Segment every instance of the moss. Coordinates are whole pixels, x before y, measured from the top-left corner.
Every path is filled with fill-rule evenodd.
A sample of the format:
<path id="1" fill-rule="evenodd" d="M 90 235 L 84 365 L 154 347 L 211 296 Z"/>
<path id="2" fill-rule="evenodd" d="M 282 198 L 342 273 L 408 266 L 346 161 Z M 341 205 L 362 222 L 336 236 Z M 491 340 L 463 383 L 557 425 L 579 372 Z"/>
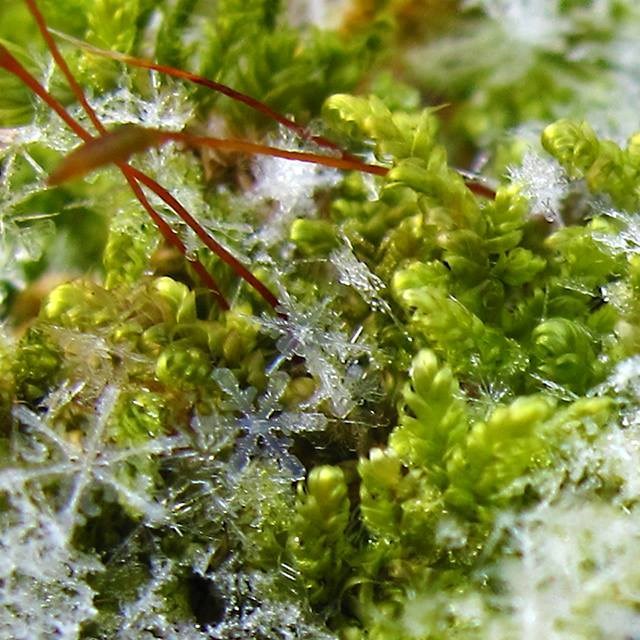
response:
<path id="1" fill-rule="evenodd" d="M 517 637 L 524 609 L 555 581 L 546 579 L 518 592 L 525 557 L 545 557 L 542 512 L 553 512 L 553 541 L 566 513 L 607 512 L 622 528 L 636 507 L 637 356 L 640 343 L 638 197 L 638 133 L 621 146 L 580 117 L 556 119 L 567 104 L 578 110 L 582 83 L 605 90 L 611 77 L 610 54 L 582 66 L 558 53 L 611 42 L 638 19 L 628 2 L 606 3 L 601 27 L 574 2 L 557 5 L 564 30 L 528 44 L 532 65 L 516 74 L 511 60 L 472 60 L 464 47 L 477 40 L 487 52 L 499 33 L 488 3 L 351 3 L 334 29 L 294 20 L 278 2 L 104 2 L 43 3 L 49 25 L 97 45 L 203 71 L 310 125 L 297 137 L 243 105 L 170 79 L 102 60 L 64 40 L 63 52 L 108 127 L 124 124 L 213 132 L 320 154 L 329 137 L 352 171 L 166 145 L 135 156 L 130 162 L 163 184 L 201 223 L 197 235 L 163 198 L 149 197 L 167 226 L 164 243 L 116 169 L 107 167 L 67 185 L 49 188 L 42 178 L 78 141 L 4 69 L 0 70 L 0 122 L 8 133 L 0 155 L 0 210 L 5 290 L 25 291 L 44 273 L 57 280 L 36 314 L 8 305 L 0 347 L 1 511 L 0 538 L 21 549 L 37 538 L 69 582 L 28 565 L 28 552 L 14 560 L 0 592 L 21 595 L 11 614 L 22 624 L 36 598 L 44 638 L 63 611 L 77 616 L 67 637 L 177 636 L 407 639 Z M 85 123 L 58 70 L 49 75 L 31 17 L 20 2 L 6 5 L 16 33 L 0 33 L 7 46 Z M 523 156 L 522 137 L 499 141 L 506 127 L 546 122 L 534 156 L 505 174 L 498 165 Z M 213 236 L 273 293 L 272 301 L 230 267 L 231 259 L 202 249 L 203 235 Z M 482 183 L 453 166 L 469 152 L 500 148 Z M 559 612 L 548 604 L 553 628 L 590 628 L 585 637 L 610 637 L 596 623 L 580 625 L 589 611 Z M 408 36 L 431 38 L 428 50 L 440 53 L 438 69 L 427 74 L 406 50 Z M 621 628 L 637 614 L 623 571 L 619 589 L 602 590 L 601 601 L 623 609 Z M 420 96 L 439 87 L 438 74 L 450 75 L 451 108 L 421 104 Z M 578 571 L 599 571 L 593 533 L 586 525 L 574 535 L 590 538 Z M 435 14 L 432 29 L 410 29 L 405 17 L 426 7 Z M 623 552 L 635 561 L 637 536 L 632 526 Z M 87 219 L 72 229 L 75 212 Z M 435 25 L 454 29 L 444 38 Z"/>

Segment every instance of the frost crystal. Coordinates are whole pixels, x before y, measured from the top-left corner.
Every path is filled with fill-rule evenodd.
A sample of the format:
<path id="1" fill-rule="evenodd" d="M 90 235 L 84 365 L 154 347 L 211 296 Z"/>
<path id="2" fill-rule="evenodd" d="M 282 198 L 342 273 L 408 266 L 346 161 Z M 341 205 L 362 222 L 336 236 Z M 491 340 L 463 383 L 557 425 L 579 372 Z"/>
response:
<path id="1" fill-rule="evenodd" d="M 208 630 L 209 636 L 213 640 L 231 640 L 249 638 L 263 640 L 337 640 L 335 636 L 327 632 L 325 627 L 310 620 L 311 616 L 302 605 L 292 601 L 276 601 L 269 597 L 272 579 L 261 572 L 239 573 L 222 569 L 211 576 L 215 583 L 222 586 L 227 599 L 226 610 L 235 613 Z"/>
<path id="2" fill-rule="evenodd" d="M 4 281 L 17 288 L 23 288 L 25 284 L 24 266 L 39 259 L 54 233 L 53 222 L 37 212 L 29 213 L 16 213 L 26 206 L 30 198 L 41 191 L 42 185 L 38 181 L 21 185 L 15 177 L 27 168 L 34 170 L 39 177 L 43 177 L 44 171 L 24 147 L 29 144 L 40 140 L 41 134 L 35 126 L 1 131 L 0 148 L 0 245 L 0 281 Z M 3 300 L 5 292 L 0 292 L 0 304 Z"/>
<path id="3" fill-rule="evenodd" d="M 377 309 L 389 314 L 391 310 L 386 301 L 381 297 L 381 293 L 386 287 L 383 281 L 370 271 L 366 264 L 358 260 L 350 246 L 345 246 L 330 254 L 330 259 L 338 273 L 339 283 L 352 287 L 375 311 Z"/>
<path id="4" fill-rule="evenodd" d="M 523 194 L 530 200 L 533 214 L 543 213 L 547 221 L 562 224 L 559 211 L 562 200 L 567 196 L 569 182 L 564 171 L 558 162 L 547 156 L 543 156 L 530 150 L 525 155 L 520 166 L 510 167 L 508 171 L 510 180 L 521 185 Z"/>
<path id="5" fill-rule="evenodd" d="M 102 565 L 96 560 L 73 549 L 73 532 L 100 509 L 93 500 L 93 489 L 98 485 L 114 492 L 123 503 L 142 514 L 148 524 L 167 520 L 163 504 L 151 497 L 148 483 L 141 479 L 136 485 L 126 471 L 129 463 L 161 453 L 169 453 L 187 443 L 181 436 L 159 438 L 135 447 L 119 448 L 110 443 L 105 432 L 118 398 L 118 391 L 112 385 L 104 389 L 84 434 L 62 433 L 57 429 L 56 414 L 83 390 L 83 385 L 60 391 L 49 399 L 50 406 L 47 415 L 39 415 L 23 406 L 14 408 L 14 417 L 22 426 L 12 438 L 14 467 L 4 467 L 0 473 L 0 488 L 9 506 L 4 512 L 0 533 L 0 596 L 3 604 L 0 614 L 0 636 L 8 638 L 77 638 L 82 623 L 94 616 L 93 591 L 85 582 L 86 574 L 102 570 Z"/>
<path id="6" fill-rule="evenodd" d="M 612 209 L 603 209 L 598 212 L 615 220 L 620 223 L 620 227 L 615 234 L 610 233 L 594 232 L 593 237 L 615 255 L 620 254 L 628 255 L 640 253 L 640 223 L 636 214 L 630 214 L 625 212 Z"/>
<path id="7" fill-rule="evenodd" d="M 212 376 L 229 399 L 224 402 L 223 408 L 234 413 L 235 417 L 225 418 L 221 416 L 220 420 L 226 421 L 232 429 L 241 431 L 236 441 L 234 454 L 231 461 L 232 466 L 239 470 L 245 468 L 252 458 L 259 456 L 269 458 L 278 462 L 280 466 L 291 474 L 292 479 L 299 480 L 305 477 L 305 469 L 297 458 L 289 451 L 292 441 L 290 436 L 295 433 L 313 431 L 323 429 L 326 424 L 325 416 L 318 413 L 295 412 L 282 410 L 279 401 L 289 381 L 288 375 L 283 372 L 275 372 L 270 375 L 267 389 L 263 396 L 256 398 L 258 392 L 252 387 L 241 390 L 233 373 L 227 369 L 217 369 Z"/>
<path id="8" fill-rule="evenodd" d="M 260 241 L 269 246 L 275 244 L 286 235 L 289 225 L 296 216 L 308 214 L 314 207 L 314 194 L 317 189 L 331 187 L 338 183 L 340 176 L 338 171 L 310 163 L 293 161 L 267 156 L 260 156 L 255 159 L 254 164 L 255 183 L 252 191 L 255 201 L 272 201 L 275 207 L 268 221 L 259 233 Z M 303 150 L 299 141 L 290 131 L 284 131 L 272 145 L 285 149 Z"/>
<path id="9" fill-rule="evenodd" d="M 149 522 L 159 522 L 165 519 L 164 509 L 159 502 L 148 496 L 149 490 L 142 473 L 137 481 L 139 486 L 121 481 L 119 474 L 129 461 L 171 451 L 185 444 L 185 438 L 179 436 L 159 437 L 140 445 L 127 448 L 117 447 L 105 440 L 105 429 L 116 402 L 118 393 L 115 387 L 107 387 L 97 406 L 86 435 L 78 443 L 74 438 L 62 436 L 56 429 L 54 419 L 50 421 L 23 406 L 18 406 L 14 411 L 14 417 L 28 429 L 27 435 L 16 438 L 15 458 L 24 462 L 21 466 L 4 468 L 0 473 L 0 485 L 7 491 L 22 491 L 26 486 L 33 490 L 57 483 L 62 487 L 59 498 L 60 506 L 57 518 L 70 532 L 75 525 L 84 523 L 83 501 L 97 484 L 113 489 L 121 501 L 135 510 L 141 511 Z"/>
<path id="10" fill-rule="evenodd" d="M 211 636 L 201 631 L 194 623 L 170 621 L 165 615 L 166 607 L 166 597 L 164 592 L 174 576 L 174 564 L 167 560 L 153 560 L 151 568 L 151 578 L 138 594 L 138 598 L 135 602 L 125 605 L 121 612 L 122 623 L 116 637 L 123 640 L 134 638 L 138 640 L 205 640 Z"/>
<path id="11" fill-rule="evenodd" d="M 318 388 L 310 403 L 328 399 L 334 414 L 339 417 L 345 417 L 355 404 L 352 394 L 351 387 L 358 384 L 360 376 L 360 367 L 354 366 L 360 356 L 369 355 L 371 351 L 369 347 L 345 336 L 335 327 L 340 327 L 340 319 L 329 307 L 331 299 L 314 303 L 304 308 L 283 290 L 280 299 L 281 303 L 279 311 L 282 315 L 276 318 L 263 317 L 261 322 L 269 331 L 281 335 L 276 344 L 283 360 L 298 356 L 305 359 L 307 368 L 318 384 Z"/>

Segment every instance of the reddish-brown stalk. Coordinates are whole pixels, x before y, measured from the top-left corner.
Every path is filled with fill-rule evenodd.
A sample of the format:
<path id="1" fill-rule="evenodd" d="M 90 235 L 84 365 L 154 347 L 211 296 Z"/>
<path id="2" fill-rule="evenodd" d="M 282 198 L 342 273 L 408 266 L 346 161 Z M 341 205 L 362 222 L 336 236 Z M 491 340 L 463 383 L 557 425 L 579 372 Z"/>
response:
<path id="1" fill-rule="evenodd" d="M 126 164 L 127 157 L 133 152 L 148 147 L 148 143 L 131 145 L 131 135 L 127 136 L 114 137 L 116 142 L 124 142 L 126 149 L 119 149 L 114 143 L 85 97 L 83 92 L 61 54 L 47 27 L 45 19 L 34 0 L 25 0 L 53 57 L 65 76 L 74 94 L 100 134 L 100 138 L 94 138 L 70 116 L 58 101 L 38 83 L 6 49 L 3 52 L 4 67 L 17 76 L 63 118 L 66 123 L 84 141 L 86 146 L 94 149 L 92 162 L 94 167 L 107 161 L 114 162 L 122 171 L 135 194 L 167 240 L 177 248 L 185 257 L 187 252 L 184 244 L 171 228 L 151 206 L 139 185 L 143 184 L 156 193 L 198 236 L 201 240 L 242 278 L 246 281 L 274 308 L 278 305 L 278 301 L 271 291 L 232 255 L 211 237 L 207 233 L 204 229 L 170 193 L 150 177 Z M 192 260 L 196 271 L 213 291 L 222 307 L 226 309 L 228 305 L 214 280 L 198 260 Z M 72 167 L 65 169 L 72 175 L 78 171 Z M 61 182 L 65 177 L 59 174 L 57 181 Z M 51 182 L 56 183 L 55 175 Z M 139 127 L 137 132 L 144 131 Z"/>
<path id="2" fill-rule="evenodd" d="M 228 86 L 191 72 L 119 52 L 106 50 L 59 32 L 54 32 L 58 36 L 73 43 L 89 53 L 119 61 L 135 67 L 153 70 L 209 88 L 249 107 L 278 122 L 295 133 L 303 139 L 309 139 L 319 146 L 339 152 L 342 159 L 353 161 L 354 165 L 331 165 L 323 160 L 318 160 L 317 163 L 342 169 L 349 169 L 383 176 L 388 173 L 388 168 L 364 163 L 332 141 L 322 136 L 309 134 L 306 128 L 269 107 L 269 106 L 253 97 L 240 92 Z M 488 199 L 495 199 L 496 191 L 480 178 L 473 176 L 468 171 L 458 170 L 469 190 L 475 194 Z M 268 155 L 310 162 L 316 162 L 316 158 L 326 158 L 310 153 L 308 159 L 284 155 L 290 153 L 294 155 L 301 152 L 289 152 L 269 147 L 264 148 L 271 150 Z M 251 143 L 227 140 L 228 149 L 250 153 L 263 153 L 249 147 Z M 244 143 L 245 147 L 241 149 L 241 144 L 233 148 L 232 143 Z M 203 146 L 214 146 L 214 142 Z M 218 148 L 223 148 L 221 144 Z"/>
<path id="3" fill-rule="evenodd" d="M 119 52 L 106 50 L 59 32 L 53 32 L 57 35 L 69 41 L 91 54 L 112 59 L 128 65 L 159 72 L 166 75 L 188 81 L 210 89 L 218 93 L 225 95 L 235 101 L 241 103 L 288 128 L 301 138 L 312 141 L 319 146 L 339 152 L 342 158 L 358 159 L 344 150 L 337 144 L 323 136 L 310 134 L 306 128 L 268 106 L 259 100 L 223 84 L 191 72 Z"/>
<path id="4" fill-rule="evenodd" d="M 125 125 L 96 138 L 91 139 L 68 154 L 49 177 L 49 184 L 56 185 L 70 179 L 80 177 L 101 166 L 115 162 L 128 160 L 131 155 L 163 144 L 169 141 L 178 141 L 190 146 L 199 147 L 206 147 L 255 155 L 264 155 L 320 165 L 345 170 L 353 170 L 383 176 L 388 173 L 388 168 L 376 165 L 371 165 L 354 158 L 328 156 L 307 152 L 288 150 L 242 140 L 195 136 L 185 132 L 173 132 L 131 125 Z"/>
<path id="5" fill-rule="evenodd" d="M 0 44 L 0 66 L 17 77 L 35 94 L 43 100 L 65 123 L 78 136 L 87 143 L 94 139 L 89 132 L 85 129 L 73 118 L 69 114 L 59 101 L 44 88 L 4 46 Z M 167 222 L 152 207 L 142 190 L 129 171 L 130 167 L 124 163 L 118 163 L 135 195 L 152 219 L 165 239 L 179 251 L 182 255 L 187 256 L 187 248 L 179 237 Z M 206 286 L 211 290 L 220 306 L 224 309 L 229 309 L 228 305 L 216 282 L 203 265 L 197 258 L 187 258 L 192 264 L 196 272 Z M 159 184 L 155 183 L 156 193 L 161 197 L 164 190 Z"/>

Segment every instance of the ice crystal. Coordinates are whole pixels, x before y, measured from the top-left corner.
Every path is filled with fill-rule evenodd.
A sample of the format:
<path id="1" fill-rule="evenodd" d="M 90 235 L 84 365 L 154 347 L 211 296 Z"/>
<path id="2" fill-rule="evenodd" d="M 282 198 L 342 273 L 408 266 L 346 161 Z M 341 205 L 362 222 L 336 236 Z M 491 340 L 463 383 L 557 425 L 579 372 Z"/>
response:
<path id="1" fill-rule="evenodd" d="M 491 637 L 544 638 L 550 640 L 567 640 L 579 637 L 599 637 L 623 640 L 635 636 L 640 624 L 638 584 L 640 580 L 638 549 L 640 541 L 640 521 L 637 507 L 627 510 L 595 500 L 586 501 L 567 494 L 554 504 L 544 503 L 517 519 L 512 526 L 512 541 L 515 557 L 501 561 L 498 574 L 505 583 L 506 592 L 502 603 L 505 609 L 515 612 L 503 631 Z"/>
<path id="2" fill-rule="evenodd" d="M 166 79 L 161 80 L 158 72 L 149 72 L 151 91 L 147 98 L 142 97 L 128 86 L 132 83 L 124 77 L 118 89 L 107 93 L 91 101 L 98 116 L 105 125 L 131 123 L 153 128 L 160 128 L 173 131 L 183 130 L 193 117 L 193 104 L 187 98 L 188 92 L 178 84 Z M 84 117 L 80 111 L 76 114 L 79 120 Z"/>
<path id="3" fill-rule="evenodd" d="M 214 378 L 227 397 L 222 408 L 231 415 L 219 418 L 228 423 L 230 429 L 240 432 L 235 444 L 235 451 L 231 461 L 232 467 L 239 470 L 245 467 L 255 457 L 266 457 L 278 462 L 282 468 L 289 471 L 293 479 L 300 480 L 305 476 L 305 470 L 301 463 L 289 450 L 292 443 L 291 435 L 319 430 L 325 427 L 326 419 L 322 414 L 283 410 L 280 404 L 280 399 L 289 381 L 289 376 L 283 372 L 275 372 L 270 375 L 267 389 L 262 396 L 257 397 L 257 390 L 253 387 L 242 389 L 233 373 L 227 369 L 218 369 L 213 373 Z"/>
<path id="4" fill-rule="evenodd" d="M 273 209 L 268 221 L 258 234 L 261 241 L 269 245 L 275 244 L 285 236 L 294 217 L 310 214 L 314 207 L 314 193 L 319 189 L 332 187 L 337 184 L 340 178 L 339 172 L 316 164 L 293 161 L 267 156 L 260 156 L 255 159 L 254 166 L 255 183 L 252 189 L 252 196 L 256 202 L 273 202 Z M 282 131 L 277 139 L 268 143 L 284 149 L 305 150 L 298 140 L 289 132 Z"/>
<path id="5" fill-rule="evenodd" d="M 34 195 L 41 191 L 42 185 L 39 181 L 22 184 L 16 180 L 16 175 L 28 167 L 41 179 L 44 175 L 44 171 L 26 149 L 25 146 L 40 139 L 38 128 L 29 126 L 4 132 L 5 148 L 0 147 L 0 223 L 0 281 L 6 282 L 16 288 L 23 288 L 26 283 L 24 267 L 40 258 L 54 231 L 53 224 L 46 215 L 36 211 L 29 213 L 18 213 Z M 0 303 L 3 302 L 4 292 L 0 292 Z"/>
<path id="6" fill-rule="evenodd" d="M 562 225 L 562 219 L 560 215 L 560 205 L 568 192 L 569 182 L 564 171 L 557 161 L 547 156 L 542 156 L 529 149 L 524 156 L 520 165 L 510 167 L 508 173 L 512 182 L 521 185 L 523 194 L 530 200 L 532 212 L 536 214 L 542 213 L 547 221 Z"/>
<path id="7" fill-rule="evenodd" d="M 111 489 L 124 504 L 141 513 L 148 522 L 159 522 L 167 519 L 162 503 L 150 496 L 145 476 L 141 473 L 137 480 L 138 486 L 126 483 L 120 478 L 119 473 L 128 461 L 169 452 L 185 444 L 185 439 L 181 436 L 159 437 L 139 445 L 126 448 L 116 446 L 108 442 L 105 432 L 118 396 L 116 387 L 111 386 L 106 388 L 97 405 L 86 434 L 79 441 L 59 433 L 55 425 L 55 411 L 51 420 L 23 406 L 16 406 L 14 416 L 26 429 L 26 434 L 18 434 L 15 439 L 15 459 L 21 461 L 20 466 L 6 467 L 0 472 L 0 485 L 8 492 L 43 489 L 48 486 L 59 485 L 57 519 L 71 531 L 75 525 L 84 523 L 84 509 L 89 507 L 92 489 L 99 485 Z"/>
<path id="8" fill-rule="evenodd" d="M 174 564 L 168 560 L 152 560 L 150 580 L 141 588 L 135 601 L 124 605 L 120 612 L 122 623 L 115 638 L 126 640 L 132 638 L 139 640 L 205 640 L 211 636 L 204 632 L 194 623 L 171 620 L 166 615 L 166 597 L 162 590 L 166 588 L 174 578 Z"/>
<path id="9" fill-rule="evenodd" d="M 334 414 L 339 417 L 345 417 L 355 404 L 351 387 L 359 381 L 359 368 L 349 365 L 356 365 L 359 357 L 371 354 L 371 350 L 366 344 L 357 342 L 357 333 L 351 339 L 340 330 L 341 322 L 339 316 L 330 308 L 331 298 L 304 306 L 296 301 L 292 296 L 283 291 L 281 295 L 280 316 L 276 318 L 263 317 L 261 323 L 270 331 L 280 336 L 277 342 L 280 358 L 285 360 L 297 355 L 305 359 L 307 369 L 316 381 L 318 386 L 317 390 L 309 404 L 328 399 Z"/>
<path id="10" fill-rule="evenodd" d="M 330 255 L 330 260 L 338 272 L 338 279 L 340 283 L 351 287 L 374 309 L 378 309 L 386 313 L 391 313 L 390 305 L 380 296 L 386 288 L 384 282 L 371 271 L 366 264 L 357 259 L 350 245 L 345 245 L 341 249 L 333 251 Z"/>
<path id="11" fill-rule="evenodd" d="M 603 246 L 615 255 L 630 255 L 640 253 L 640 225 L 637 215 L 613 209 L 600 208 L 599 213 L 611 218 L 619 223 L 619 228 L 616 233 L 594 232 L 593 237 Z"/>

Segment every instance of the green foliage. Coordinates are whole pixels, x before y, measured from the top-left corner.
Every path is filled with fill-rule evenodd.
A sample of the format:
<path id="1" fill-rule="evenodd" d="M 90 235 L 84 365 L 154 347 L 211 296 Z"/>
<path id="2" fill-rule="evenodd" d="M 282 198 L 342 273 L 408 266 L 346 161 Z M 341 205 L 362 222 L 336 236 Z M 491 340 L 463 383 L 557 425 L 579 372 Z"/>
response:
<path id="1" fill-rule="evenodd" d="M 275 313 L 157 199 L 151 200 L 187 248 L 185 257 L 166 247 L 116 171 L 109 168 L 60 188 L 45 187 L 43 177 L 78 141 L 14 79 L 0 69 L 0 124 L 9 128 L 1 150 L 0 227 L 8 313 L 0 342 L 0 420 L 7 425 L 0 440 L 0 546 L 14 553 L 0 582 L 0 599 L 13 596 L 11 615 L 76 616 L 69 626 L 85 637 L 164 637 L 402 639 L 517 637 L 530 610 L 557 632 L 582 612 L 558 613 L 545 596 L 555 574 L 539 569 L 540 582 L 517 579 L 528 561 L 555 563 L 555 547 L 546 547 L 542 513 L 552 512 L 557 530 L 567 530 L 558 505 L 570 503 L 569 513 L 590 513 L 583 505 L 608 502 L 606 514 L 637 511 L 637 356 L 640 351 L 640 238 L 636 222 L 640 161 L 638 133 L 623 147 L 598 135 L 576 110 L 578 69 L 586 86 L 614 77 L 608 43 L 625 28 L 635 33 L 638 15 L 630 2 L 601 2 L 602 20 L 578 2 L 550 3 L 559 27 L 505 34 L 488 2 L 427 4 L 451 29 L 445 39 L 432 30 L 430 72 L 405 56 L 408 20 L 428 6 L 419 2 L 352 3 L 334 30 L 298 23 L 277 0 L 140 2 L 67 0 L 42 5 L 50 25 L 103 47 L 153 56 L 165 63 L 198 69 L 316 128 L 387 175 L 342 172 L 266 157 L 257 160 L 185 150 L 172 143 L 131 160 L 164 185 L 208 231 L 273 291 L 280 303 Z M 109 128 L 125 123 L 247 137 L 271 144 L 275 125 L 237 103 L 81 53 L 64 44 L 64 53 Z M 505 127 L 554 118 L 565 106 L 571 117 L 546 126 L 538 161 L 495 173 L 496 190 L 474 188 L 448 158 L 467 166 L 476 145 L 494 149 Z M 22 42 L 7 45 L 77 114 L 77 104 L 57 71 L 49 72 L 31 19 L 20 2 L 9 0 L 5 10 Z M 586 525 L 577 575 L 603 574 L 592 530 Z M 231 309 L 220 309 L 191 266 L 196 255 L 219 283 Z M 424 108 L 420 98 L 436 86 L 456 105 Z M 495 157 L 493 167 L 522 155 L 519 133 Z M 616 588 L 600 592 L 592 591 L 635 621 L 634 605 L 617 601 Z M 629 542 L 616 544 L 636 566 L 637 529 L 625 523 Z M 28 562 L 34 543 L 41 558 L 60 570 L 52 577 Z M 42 301 L 39 312 L 19 315 L 21 295 Z M 56 611 L 31 605 L 53 592 Z M 576 62 L 581 47 L 602 57 Z M 402 75 L 408 68 L 421 79 L 418 89 Z M 1 25 L 3 43 L 17 35 Z"/>
<path id="2" fill-rule="evenodd" d="M 570 175 L 585 179 L 591 191 L 595 193 L 604 193 L 610 196 L 617 207 L 632 210 L 638 207 L 637 185 L 640 172 L 640 136 L 633 135 L 624 149 L 612 141 L 599 139 L 593 130 L 587 123 L 568 120 L 560 120 L 546 127 L 542 137 L 542 143 L 546 150 L 560 161 Z"/>
<path id="3" fill-rule="evenodd" d="M 345 574 L 345 564 L 352 549 L 345 534 L 349 520 L 349 503 L 344 475 L 339 467 L 317 466 L 310 473 L 305 486 L 301 484 L 298 488 L 298 499 L 295 516 L 290 529 L 287 550 L 302 580 L 311 602 L 327 604 L 334 602 Z"/>
<path id="4" fill-rule="evenodd" d="M 208 24 L 198 57 L 202 62 L 201 73 L 263 100 L 273 108 L 290 113 L 307 120 L 316 116 L 325 97 L 333 93 L 352 89 L 384 48 L 390 34 L 389 24 L 383 15 L 348 36 L 331 31 L 309 28 L 300 33 L 291 28 L 279 15 L 281 7 L 277 0 L 225 0 L 216 4 L 215 14 Z M 255 115 L 242 106 L 225 101 L 216 106 L 226 114 L 236 128 L 247 128 L 247 121 L 255 121 Z"/>

